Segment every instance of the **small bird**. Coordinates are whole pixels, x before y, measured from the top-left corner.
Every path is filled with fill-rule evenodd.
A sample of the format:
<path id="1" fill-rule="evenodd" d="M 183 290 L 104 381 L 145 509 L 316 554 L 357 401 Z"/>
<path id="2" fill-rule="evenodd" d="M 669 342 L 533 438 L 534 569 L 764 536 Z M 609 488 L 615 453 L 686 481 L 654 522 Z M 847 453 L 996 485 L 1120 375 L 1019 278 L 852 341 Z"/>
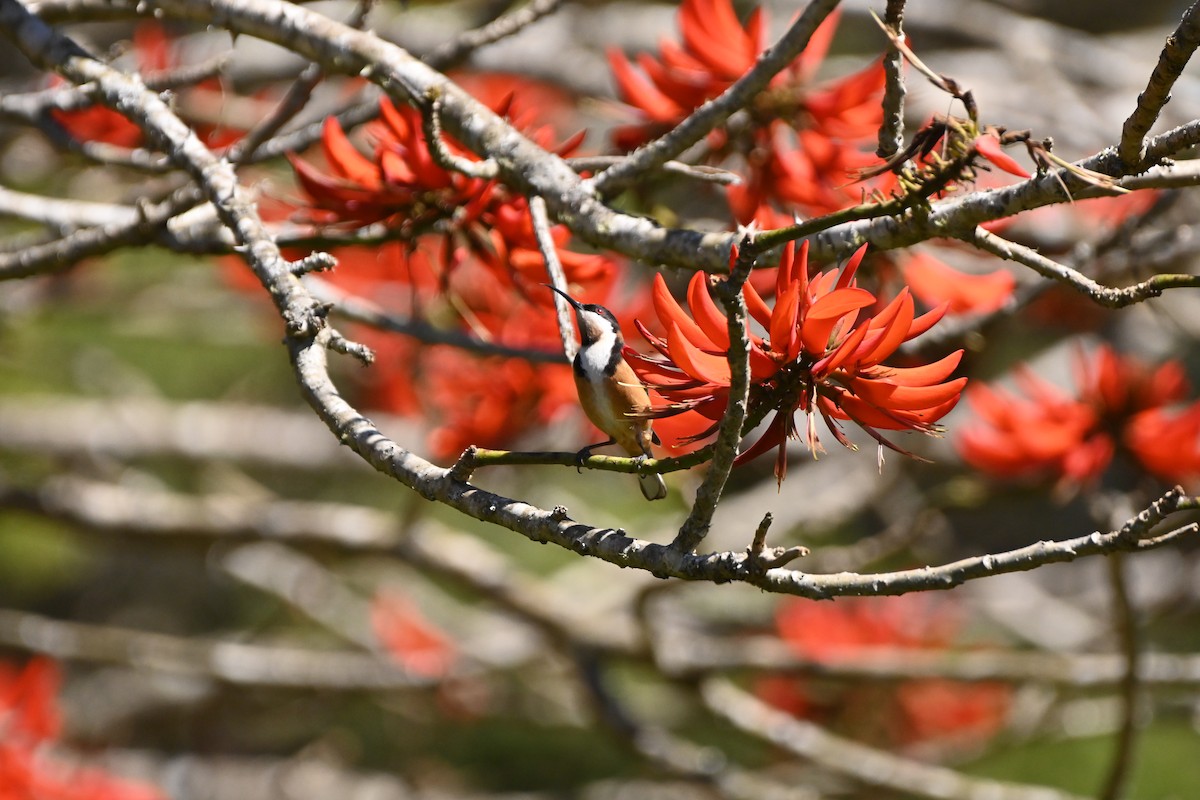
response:
<path id="1" fill-rule="evenodd" d="M 621 355 L 624 343 L 618 322 L 608 308 L 593 304 L 582 304 L 554 286 L 545 285 L 562 296 L 574 308 L 580 336 L 580 347 L 573 363 L 574 378 L 581 406 L 591 422 L 610 438 L 606 441 L 583 448 L 578 454 L 580 461 L 593 449 L 615 443 L 636 460 L 651 456 L 651 443 L 660 443 L 646 414 L 651 410 L 650 394 Z M 638 474 L 640 490 L 649 501 L 667 497 L 667 488 L 661 474 Z"/>

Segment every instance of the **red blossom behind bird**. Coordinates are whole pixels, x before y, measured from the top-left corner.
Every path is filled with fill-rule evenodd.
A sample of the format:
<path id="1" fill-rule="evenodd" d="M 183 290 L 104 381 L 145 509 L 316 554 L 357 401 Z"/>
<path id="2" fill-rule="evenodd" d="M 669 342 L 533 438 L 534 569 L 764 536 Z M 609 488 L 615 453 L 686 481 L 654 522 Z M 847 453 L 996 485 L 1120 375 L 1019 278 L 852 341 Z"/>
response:
<path id="1" fill-rule="evenodd" d="M 381 119 L 367 126 L 375 147 L 370 158 L 359 152 L 334 117 L 326 118 L 321 143 L 329 174 L 293 155 L 289 159 L 308 204 L 298 216 L 313 224 L 357 227 L 381 222 L 409 241 L 426 240 L 436 243 L 442 269 L 447 275 L 470 255 L 503 275 L 513 275 L 527 282 L 540 280 L 544 269 L 533 228 L 527 200 L 495 180 L 473 177 L 442 167 L 436 162 L 422 127 L 421 112 L 407 106 L 398 108 L 385 98 L 380 103 Z M 566 274 L 571 281 L 591 281 L 612 266 L 603 256 L 581 254 L 564 248 L 570 234 L 564 226 L 555 226 L 551 232 Z M 551 149 L 552 132 L 549 126 L 528 127 L 529 114 L 517 111 L 512 93 L 493 104 L 498 114 L 509 114 L 514 125 L 526 128 L 531 140 Z M 477 163 L 478 158 L 449 137 L 442 136 L 441 146 L 460 158 Z M 560 145 L 555 152 L 562 155 L 574 150 L 582 138 L 581 134 Z"/>
<path id="2" fill-rule="evenodd" d="M 979 384 L 967 393 L 968 402 L 979 418 L 977 424 L 963 430 L 956 444 L 966 463 L 998 478 L 1055 480 L 1066 487 L 1096 481 L 1120 452 L 1147 472 L 1168 483 L 1188 482 L 1200 475 L 1200 401 L 1177 410 L 1169 410 L 1191 393 L 1181 365 L 1173 360 L 1152 369 L 1136 359 L 1118 354 L 1106 345 L 1087 355 L 1081 351 L 1077 359 L 1077 395 L 1069 394 L 1022 365 L 1015 377 L 1023 396 Z"/>
<path id="3" fill-rule="evenodd" d="M 809 277 L 806 241 L 796 258 L 794 242 L 786 247 L 778 270 L 774 308 L 769 306 L 749 282 L 742 289 L 749 316 L 766 332 L 766 337 L 749 332 L 751 385 L 750 418 L 755 423 L 774 413 L 763 435 L 737 458 L 740 464 L 778 447 L 775 474 L 781 482 L 786 471 L 786 440 L 798 436 L 794 416 L 797 411 L 808 414 L 807 443 L 815 455 L 821 450 L 814 419 L 819 415 L 838 442 L 854 449 L 839 423 L 852 420 L 882 446 L 908 454 L 883 436 L 879 430 L 938 433 L 937 422 L 957 404 L 966 378 L 949 379 L 962 356 L 959 350 L 931 364 L 899 368 L 883 364 L 905 342 L 928 330 L 945 312 L 944 306 L 917 317 L 913 300 L 907 288 L 876 312 L 877 297 L 854 283 L 866 246 L 858 250 L 841 270 L 833 269 Z M 656 409 L 655 416 L 692 415 L 693 429 L 688 439 L 697 440 L 713 434 L 727 406 L 731 374 L 726 355 L 729 345 L 726 321 L 708 292 L 705 274 L 696 273 L 688 289 L 689 316 L 671 296 L 662 277 L 655 277 L 655 311 L 667 335 L 659 338 L 641 324 L 639 329 L 658 355 L 626 354 L 639 377 L 667 404 Z"/>

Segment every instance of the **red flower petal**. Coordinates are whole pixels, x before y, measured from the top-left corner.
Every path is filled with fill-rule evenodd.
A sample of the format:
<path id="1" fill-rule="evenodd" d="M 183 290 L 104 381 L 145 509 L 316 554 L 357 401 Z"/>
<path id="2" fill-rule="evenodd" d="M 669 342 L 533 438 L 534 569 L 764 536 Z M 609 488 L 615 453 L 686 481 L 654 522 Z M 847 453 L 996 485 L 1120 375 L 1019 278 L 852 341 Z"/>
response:
<path id="1" fill-rule="evenodd" d="M 726 351 L 729 347 L 729 339 L 727 319 L 718 308 L 709 293 L 707 275 L 698 271 L 693 275 L 688 288 L 688 304 L 696 323 L 719 350 Z"/>
<path id="2" fill-rule="evenodd" d="M 725 358 L 703 352 L 694 346 L 680 330 L 679 326 L 672 321 L 668 326 L 668 346 L 671 358 L 686 373 L 694 378 L 718 385 L 728 386 L 730 381 L 730 372 L 728 363 Z"/>

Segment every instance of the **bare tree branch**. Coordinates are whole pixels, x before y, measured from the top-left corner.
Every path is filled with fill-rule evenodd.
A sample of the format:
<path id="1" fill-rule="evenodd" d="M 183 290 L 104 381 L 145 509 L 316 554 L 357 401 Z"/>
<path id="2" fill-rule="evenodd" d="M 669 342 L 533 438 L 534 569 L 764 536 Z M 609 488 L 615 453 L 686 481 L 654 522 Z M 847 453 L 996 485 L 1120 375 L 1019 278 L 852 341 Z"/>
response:
<path id="1" fill-rule="evenodd" d="M 1147 153 L 1144 144 L 1145 137 L 1170 98 L 1170 91 L 1200 42 L 1200 4 L 1193 4 L 1185 12 L 1176 30 L 1169 36 L 1145 90 L 1139 95 L 1136 109 L 1124 123 L 1118 150 L 1119 157 L 1125 166 L 1127 172 L 1139 172 L 1147 160 Z"/>

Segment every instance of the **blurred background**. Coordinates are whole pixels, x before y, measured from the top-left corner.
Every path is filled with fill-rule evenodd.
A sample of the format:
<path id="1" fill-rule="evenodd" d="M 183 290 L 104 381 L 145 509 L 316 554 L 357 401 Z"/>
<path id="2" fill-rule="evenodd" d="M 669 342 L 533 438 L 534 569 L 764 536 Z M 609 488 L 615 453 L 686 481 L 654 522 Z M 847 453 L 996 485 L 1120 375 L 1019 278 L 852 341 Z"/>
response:
<path id="1" fill-rule="evenodd" d="M 26 798 L 793 797 L 1117 797 L 1164 800 L 1200 797 L 1200 560 L 1193 546 L 1060 564 L 929 594 L 816 602 L 771 596 L 753 588 L 666 581 L 535 543 L 419 499 L 342 449 L 298 396 L 273 308 L 236 256 L 220 253 L 199 212 L 192 221 L 105 256 L 70 261 L 0 288 L 0 786 L 33 786 Z M 1149 406 L 1194 419 L 1198 304 L 1190 289 L 1112 313 L 1000 261 L 931 242 L 872 268 L 877 292 L 898 279 L 919 289 L 903 258 L 926 253 L 968 276 L 1004 274 L 998 304 L 955 308 L 938 340 L 914 343 L 909 356 L 966 349 L 961 375 L 1028 396 L 1016 365 L 1085 404 L 1108 401 L 1097 375 L 1149 395 L 1100 408 L 1095 433 L 1116 451 L 1084 476 L 986 468 L 1007 453 L 964 449 L 960 432 L 982 424 L 978 407 L 964 402 L 945 419 L 945 438 L 899 438 L 931 464 L 890 453 L 880 468 L 870 438 L 852 432 L 860 453 L 828 442 L 819 460 L 797 441 L 781 487 L 763 459 L 736 470 L 704 548 L 744 551 L 765 511 L 774 515 L 768 543 L 812 550 L 793 566 L 809 572 L 879 572 L 928 565 L 1116 528 L 1200 462 L 1171 471 L 1123 427 Z M 433 251 L 410 254 L 394 243 L 337 251 L 343 265 L 314 290 L 352 310 L 337 324 L 378 351 L 374 367 L 335 361 L 338 384 L 392 439 L 445 466 L 467 445 L 570 451 L 600 439 L 578 412 L 545 299 L 520 296 L 516 318 L 454 299 L 523 286 L 469 270 L 440 285 Z M 910 2 L 904 16 L 911 45 L 930 67 L 972 88 L 985 122 L 1054 137 L 1055 153 L 1073 161 L 1113 145 L 1185 3 Z M 34 125 L 22 98 L 46 99 L 55 85 L 9 49 L 0 55 L 0 248 L 14 255 L 173 191 L 182 181 L 118 123 L 77 110 Z M 581 155 L 610 152 L 614 128 L 630 123 L 604 49 L 650 54 L 679 37 L 676 4 L 566 2 L 554 14 L 454 65 L 465 86 L 496 101 L 518 86 L 555 143 L 586 129 Z M 214 147 L 226 146 L 274 109 L 304 64 L 275 47 L 215 30 L 110 20 L 67 28 L 124 67 L 178 78 L 173 101 Z M 1197 268 L 1196 198 L 1183 190 L 1058 205 L 1019 216 L 1003 233 L 1114 285 Z M 481 487 L 656 542 L 671 541 L 703 473 L 673 473 L 666 502 L 645 504 L 625 475 L 542 466 L 489 468 L 474 476 Z M 374 3 L 367 25 L 420 56 L 508 10 L 507 2 Z M 734 223 L 719 185 L 662 180 L 617 202 L 668 223 L 722 231 Z M 318 219 L 290 161 L 277 156 L 239 168 L 294 254 Z M 864 2 L 846 2 L 829 55 L 810 80 L 822 87 L 864 68 L 886 45 Z M 650 322 L 648 265 L 584 261 L 599 255 L 574 246 L 634 340 L 632 318 Z M 369 97 L 356 80 L 324 80 L 285 132 Z M 1193 69 L 1177 83 L 1156 133 L 1196 118 L 1200 89 Z M 909 71 L 909 134 L 949 100 Z M 532 353 L 531 359 L 455 347 L 463 336 Z M 1190 457 L 1200 441 L 1152 437 L 1155 452 Z M 797 5 L 771 2 L 768 29 L 781 32 Z M 355 5 L 318 2 L 307 6 L 349 20 Z M 1141 653 L 1136 682 L 1126 672 L 1130 643 Z M 329 168 L 317 145 L 294 157 Z M 34 204 L 32 196 L 79 201 L 67 208 Z M 374 140 L 358 131 L 354 145 L 369 155 Z M 679 297 L 689 276 L 667 275 Z"/>

